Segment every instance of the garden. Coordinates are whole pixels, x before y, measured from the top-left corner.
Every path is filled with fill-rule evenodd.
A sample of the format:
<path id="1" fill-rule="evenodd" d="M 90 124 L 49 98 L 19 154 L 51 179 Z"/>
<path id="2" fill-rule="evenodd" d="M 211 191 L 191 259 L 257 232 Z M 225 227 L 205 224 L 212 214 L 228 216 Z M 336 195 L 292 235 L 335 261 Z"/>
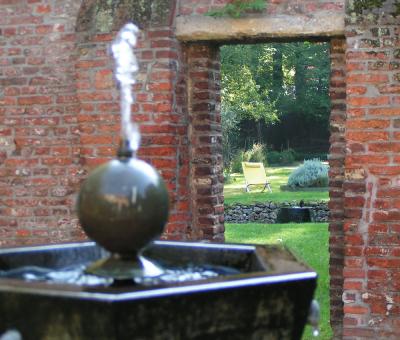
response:
<path id="1" fill-rule="evenodd" d="M 332 334 L 329 323 L 329 258 L 328 245 L 329 239 L 327 223 L 290 223 L 284 224 L 274 223 L 270 224 L 249 222 L 245 223 L 228 223 L 226 225 L 226 241 L 231 242 L 261 244 L 280 244 L 290 249 L 298 259 L 306 263 L 319 274 L 318 285 L 315 297 L 319 302 L 321 309 L 320 339 L 330 339 Z M 298 204 L 301 200 L 308 204 L 315 202 L 328 202 L 327 180 L 328 176 L 326 164 L 317 160 L 310 160 L 299 164 L 293 164 L 289 166 L 275 166 L 266 168 L 266 174 L 271 186 L 272 192 L 266 191 L 262 192 L 263 186 L 252 187 L 250 192 L 244 192 L 245 182 L 244 174 L 238 173 L 230 174 L 228 182 L 224 187 L 226 209 L 235 204 L 251 205 L 260 202 L 271 202 L 276 205 L 284 203 L 289 204 Z M 312 339 L 311 328 L 307 327 L 303 339 Z M 288 184 L 292 184 L 292 191 L 285 191 L 291 188 L 287 188 Z"/>
<path id="2" fill-rule="evenodd" d="M 222 140 L 224 163 L 224 181 L 226 242 L 279 244 L 289 248 L 296 256 L 315 270 L 319 276 L 316 297 L 321 307 L 320 339 L 330 339 L 332 335 L 329 323 L 329 257 L 328 244 L 329 240 L 328 223 L 329 218 L 328 199 L 328 172 L 327 157 L 329 146 L 329 120 L 330 110 L 329 87 L 330 68 L 329 57 L 329 44 L 305 42 L 259 44 L 255 45 L 230 45 L 221 47 L 221 96 Z M 303 223 L 280 223 L 279 213 L 285 209 L 303 204 L 310 207 L 310 219 Z M 249 162 L 251 167 L 255 168 L 254 163 L 263 164 L 269 185 L 247 186 L 256 176 L 253 168 L 253 175 L 243 175 L 242 162 Z M 311 330 L 308 326 L 303 338 L 312 339 Z"/>

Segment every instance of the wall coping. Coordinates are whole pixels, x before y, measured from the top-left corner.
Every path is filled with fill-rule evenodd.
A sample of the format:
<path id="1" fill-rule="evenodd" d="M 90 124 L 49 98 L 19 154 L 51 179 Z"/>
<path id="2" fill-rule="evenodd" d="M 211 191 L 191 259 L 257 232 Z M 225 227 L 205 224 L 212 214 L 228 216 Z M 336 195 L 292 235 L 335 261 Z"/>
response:
<path id="1" fill-rule="evenodd" d="M 247 39 L 278 38 L 314 38 L 344 36 L 345 26 L 344 22 L 345 14 L 336 12 L 325 11 L 313 14 L 313 16 L 297 15 L 280 15 L 257 17 L 249 17 L 236 19 L 228 18 L 215 18 L 203 15 L 201 16 L 178 16 L 176 19 L 176 37 L 182 41 L 234 41 Z"/>

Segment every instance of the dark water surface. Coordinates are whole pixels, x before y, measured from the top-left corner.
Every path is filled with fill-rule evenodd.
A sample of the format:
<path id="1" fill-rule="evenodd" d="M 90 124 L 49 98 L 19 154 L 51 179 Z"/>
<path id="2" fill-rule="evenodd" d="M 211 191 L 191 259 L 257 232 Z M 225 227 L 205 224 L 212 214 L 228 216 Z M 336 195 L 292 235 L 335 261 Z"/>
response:
<path id="1" fill-rule="evenodd" d="M 20 267 L 8 270 L 0 270 L 0 278 L 18 279 L 18 280 L 42 282 L 62 284 L 70 284 L 82 286 L 108 286 L 112 284 L 114 279 L 95 276 L 85 273 L 86 264 L 80 264 L 56 270 L 51 268 L 47 268 L 35 266 L 28 266 Z M 147 286 L 153 286 L 162 284 L 179 283 L 190 281 L 204 280 L 221 276 L 239 274 L 238 270 L 226 267 L 209 265 L 195 266 L 188 265 L 188 266 L 176 268 L 163 268 L 163 273 L 156 277 L 138 277 L 133 279 L 136 283 Z"/>

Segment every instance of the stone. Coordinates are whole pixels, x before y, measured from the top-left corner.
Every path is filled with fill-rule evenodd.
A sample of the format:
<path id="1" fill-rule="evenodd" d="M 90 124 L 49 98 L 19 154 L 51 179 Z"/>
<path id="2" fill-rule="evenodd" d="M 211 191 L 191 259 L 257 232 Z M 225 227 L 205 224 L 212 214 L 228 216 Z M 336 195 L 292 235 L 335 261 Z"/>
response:
<path id="1" fill-rule="evenodd" d="M 328 11 L 310 17 L 302 15 L 278 15 L 271 17 L 259 17 L 251 16 L 244 18 L 237 19 L 227 18 L 220 18 L 216 19 L 208 16 L 182 16 L 177 18 L 176 25 L 176 35 L 179 40 L 186 41 L 193 41 L 216 40 L 220 41 L 229 40 L 272 38 L 281 38 L 297 36 L 311 37 L 309 36 L 328 37 L 342 35 L 344 34 L 344 13 L 331 13 Z"/>

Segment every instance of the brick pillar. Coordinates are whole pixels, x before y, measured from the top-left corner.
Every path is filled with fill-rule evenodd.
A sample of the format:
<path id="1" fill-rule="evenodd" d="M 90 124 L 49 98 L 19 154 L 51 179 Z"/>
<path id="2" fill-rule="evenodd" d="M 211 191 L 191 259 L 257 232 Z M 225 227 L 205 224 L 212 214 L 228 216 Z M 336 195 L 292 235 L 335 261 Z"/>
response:
<path id="1" fill-rule="evenodd" d="M 387 0 L 373 8 L 362 11 L 349 5 L 349 10 L 346 22 L 346 59 L 347 109 L 346 134 L 345 189 L 345 239 L 344 286 L 343 290 L 344 312 L 343 339 L 400 339 L 400 250 L 400 212 L 400 159 L 399 155 L 400 147 L 400 88 L 399 17 L 392 12 L 396 9 L 397 0 Z"/>
<path id="2" fill-rule="evenodd" d="M 223 208 L 223 173 L 220 105 L 220 72 L 219 51 L 218 47 L 211 44 L 193 44 L 188 47 L 187 52 L 188 78 L 189 137 L 190 143 L 190 181 L 192 196 L 192 218 L 193 238 L 220 241 L 224 241 Z"/>
<path id="3" fill-rule="evenodd" d="M 343 283 L 343 255 L 344 251 L 343 238 L 344 203 L 343 192 L 344 169 L 345 153 L 345 140 L 344 136 L 346 117 L 346 93 L 345 70 L 345 39 L 331 39 L 331 74 L 330 89 L 331 105 L 330 128 L 331 132 L 330 139 L 329 164 L 330 168 L 329 172 L 330 186 L 329 192 L 330 198 L 329 206 L 330 210 L 330 222 L 329 226 L 330 236 L 330 271 L 331 324 L 335 337 L 340 339 L 342 331 L 343 307 L 342 299 Z"/>

